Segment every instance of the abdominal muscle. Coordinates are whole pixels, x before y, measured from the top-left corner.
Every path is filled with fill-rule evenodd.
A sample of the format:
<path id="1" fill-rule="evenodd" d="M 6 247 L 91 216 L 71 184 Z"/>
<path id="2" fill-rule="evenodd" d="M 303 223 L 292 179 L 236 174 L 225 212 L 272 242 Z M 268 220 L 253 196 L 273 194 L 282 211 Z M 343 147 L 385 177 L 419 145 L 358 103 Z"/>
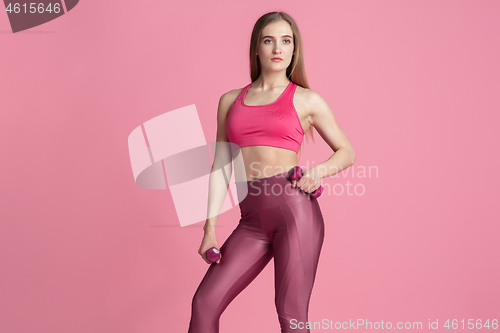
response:
<path id="1" fill-rule="evenodd" d="M 241 150 L 241 152 L 245 173 L 246 181 L 269 177 L 285 172 L 289 170 L 298 164 L 298 157 L 297 153 L 291 150 L 282 148 L 267 146 L 247 146 L 236 150 L 235 153 Z M 243 177 L 241 170 L 236 170 L 235 175 L 236 181 L 244 181 L 241 179 L 237 179 Z M 235 163 L 235 168 L 237 168 L 238 163 Z"/>

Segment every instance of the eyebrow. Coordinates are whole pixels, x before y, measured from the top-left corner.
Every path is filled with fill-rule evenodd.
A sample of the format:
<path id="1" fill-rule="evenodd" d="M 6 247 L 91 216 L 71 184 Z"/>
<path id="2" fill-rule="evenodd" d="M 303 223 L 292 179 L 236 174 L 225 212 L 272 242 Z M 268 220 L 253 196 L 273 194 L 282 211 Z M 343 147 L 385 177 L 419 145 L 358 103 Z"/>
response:
<path id="1" fill-rule="evenodd" d="M 269 38 L 273 38 L 274 40 L 274 37 L 272 36 L 267 35 L 263 37 L 262 38 L 262 39 Z M 288 37 L 293 39 L 292 36 L 288 35 L 284 35 L 281 37 Z"/>

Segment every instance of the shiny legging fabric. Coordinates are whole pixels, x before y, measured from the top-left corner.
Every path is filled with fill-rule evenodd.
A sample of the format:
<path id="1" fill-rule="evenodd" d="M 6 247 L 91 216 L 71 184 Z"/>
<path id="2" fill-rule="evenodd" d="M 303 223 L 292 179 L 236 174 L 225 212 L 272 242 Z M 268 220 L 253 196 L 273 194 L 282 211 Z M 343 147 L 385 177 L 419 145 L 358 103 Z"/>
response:
<path id="1" fill-rule="evenodd" d="M 273 176 L 244 182 L 237 182 L 238 196 L 240 202 L 241 218 L 238 225 L 220 248 L 222 257 L 219 264 L 212 262 L 193 296 L 191 318 L 188 333 L 218 333 L 220 316 L 232 300 L 255 279 L 273 257 L 274 258 L 275 278 L 275 305 L 282 333 L 295 332 L 310 332 L 309 328 L 298 329 L 290 322 L 293 318 L 297 322 L 308 322 L 308 308 L 324 236 L 324 221 L 318 202 L 304 191 L 292 187 L 284 172 Z M 243 186 L 249 191 L 244 197 Z"/>

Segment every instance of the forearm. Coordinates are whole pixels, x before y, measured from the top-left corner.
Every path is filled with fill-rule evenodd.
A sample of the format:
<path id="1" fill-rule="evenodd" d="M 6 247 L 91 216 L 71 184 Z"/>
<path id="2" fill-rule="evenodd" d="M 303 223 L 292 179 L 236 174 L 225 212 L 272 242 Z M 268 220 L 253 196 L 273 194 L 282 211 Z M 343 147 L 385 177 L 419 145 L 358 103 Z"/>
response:
<path id="1" fill-rule="evenodd" d="M 327 160 L 312 167 L 314 173 L 318 173 L 320 176 L 320 178 L 328 177 L 336 174 L 354 164 L 356 157 L 354 152 L 352 149 L 344 148 L 340 148 Z"/>
<path id="2" fill-rule="evenodd" d="M 213 164 L 209 178 L 209 189 L 207 213 L 207 218 L 203 228 L 205 234 L 211 234 L 215 233 L 216 223 L 229 188 L 229 181 L 231 177 L 231 163 L 222 167 L 217 167 Z"/>

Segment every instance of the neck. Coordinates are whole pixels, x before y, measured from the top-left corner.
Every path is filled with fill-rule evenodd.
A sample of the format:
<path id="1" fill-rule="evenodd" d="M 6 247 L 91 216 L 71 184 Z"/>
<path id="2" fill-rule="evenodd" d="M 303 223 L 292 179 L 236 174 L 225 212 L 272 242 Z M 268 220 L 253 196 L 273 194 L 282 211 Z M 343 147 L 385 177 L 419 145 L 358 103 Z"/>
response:
<path id="1" fill-rule="evenodd" d="M 276 87 L 284 86 L 288 85 L 290 81 L 283 72 L 271 73 L 267 73 L 261 72 L 261 73 L 258 79 L 254 82 L 252 86 L 255 87 L 260 87 L 264 90 L 272 89 Z"/>

